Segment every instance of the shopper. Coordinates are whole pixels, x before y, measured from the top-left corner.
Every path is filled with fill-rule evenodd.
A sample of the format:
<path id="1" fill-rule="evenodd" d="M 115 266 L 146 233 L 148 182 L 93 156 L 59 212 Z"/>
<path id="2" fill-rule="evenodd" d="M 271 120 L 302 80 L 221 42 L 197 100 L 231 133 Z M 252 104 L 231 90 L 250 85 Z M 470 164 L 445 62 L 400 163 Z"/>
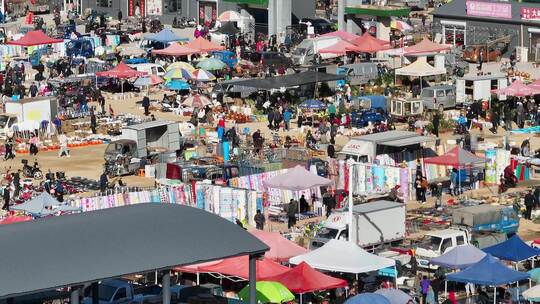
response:
<path id="1" fill-rule="evenodd" d="M 257 209 L 256 214 L 254 217 L 254 220 L 256 224 L 256 229 L 260 230 L 264 230 L 265 220 L 265 216 L 262 214 L 260 209 Z"/>
<path id="2" fill-rule="evenodd" d="M 67 136 L 63 133 L 61 133 L 58 137 L 59 142 L 60 144 L 60 148 L 58 156 L 59 158 L 65 156 L 69 158 L 70 156 L 68 148 L 68 140 Z"/>

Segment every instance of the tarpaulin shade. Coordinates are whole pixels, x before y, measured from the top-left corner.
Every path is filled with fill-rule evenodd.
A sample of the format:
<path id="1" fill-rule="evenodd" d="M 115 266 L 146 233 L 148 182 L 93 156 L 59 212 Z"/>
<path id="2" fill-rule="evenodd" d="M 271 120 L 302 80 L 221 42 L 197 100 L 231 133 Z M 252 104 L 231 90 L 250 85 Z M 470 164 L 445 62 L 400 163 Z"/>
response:
<path id="1" fill-rule="evenodd" d="M 488 286 L 496 286 L 515 282 L 528 279 L 530 274 L 513 270 L 502 264 L 499 260 L 488 254 L 479 262 L 465 269 L 465 270 L 447 275 L 447 280 L 450 281 L 464 283 L 470 283 Z"/>
<path id="2" fill-rule="evenodd" d="M 361 36 L 352 41 L 357 47 L 356 51 L 360 52 L 369 53 L 373 53 L 384 50 L 390 49 L 389 43 L 386 41 L 378 39 L 374 37 L 367 32 Z"/>
<path id="3" fill-rule="evenodd" d="M 352 42 L 356 39 L 360 38 L 361 37 L 357 35 L 352 33 L 340 30 L 336 30 L 338 31 L 330 32 L 322 35 L 320 36 L 327 37 L 338 37 L 345 41 Z"/>
<path id="4" fill-rule="evenodd" d="M 296 191 L 300 191 L 310 189 L 315 187 L 328 186 L 332 184 L 332 180 L 319 176 L 309 171 L 303 167 L 299 165 L 289 170 L 285 173 L 274 177 L 267 180 L 263 182 L 265 186 L 271 188 L 289 190 Z"/>
<path id="5" fill-rule="evenodd" d="M 461 246 L 458 246 L 438 257 L 436 257 L 430 260 L 430 264 L 437 265 L 447 268 L 454 269 L 463 269 L 475 264 L 484 258 L 487 255 L 484 252 L 472 245 L 469 244 Z"/>
<path id="6" fill-rule="evenodd" d="M 485 162 L 485 158 L 477 156 L 474 154 L 457 146 L 452 149 L 443 155 L 424 159 L 424 164 L 432 164 L 449 166 L 460 167 L 472 166 L 486 163 Z"/>
<path id="7" fill-rule="evenodd" d="M 143 76 L 147 74 L 146 72 L 140 72 L 134 69 L 133 69 L 124 63 L 120 63 L 112 69 L 107 71 L 97 72 L 96 75 L 100 77 L 104 77 L 115 78 L 123 79 L 136 77 Z"/>
<path id="8" fill-rule="evenodd" d="M 180 45 L 176 43 L 174 43 L 163 49 L 159 50 L 152 50 L 152 54 L 162 55 L 167 56 L 184 56 L 194 54 L 200 52 L 197 50 L 195 50 L 185 46 Z"/>
<path id="9" fill-rule="evenodd" d="M 302 261 L 308 263 L 311 267 L 322 270 L 337 272 L 352 273 L 356 274 L 369 272 L 395 266 L 395 261 L 391 259 L 382 257 L 369 253 L 357 245 L 350 242 L 332 239 L 326 244 L 319 248 L 302 255 L 291 258 L 289 262 L 292 264 L 300 264 Z"/>
<path id="10" fill-rule="evenodd" d="M 462 225 L 470 227 L 474 227 L 488 224 L 498 222 L 502 220 L 503 209 L 508 207 L 497 205 L 482 204 L 480 205 L 470 206 L 454 209 L 452 213 L 452 222 L 458 225 Z"/>
<path id="11" fill-rule="evenodd" d="M 483 251 L 503 260 L 518 262 L 526 260 L 540 255 L 540 250 L 527 245 L 519 236 L 515 235 L 507 240 L 503 242 L 483 249 Z"/>
<path id="12" fill-rule="evenodd" d="M 53 206 L 60 205 L 60 202 L 58 201 L 46 192 L 42 192 L 41 194 L 34 198 L 21 204 L 15 205 L 9 208 L 13 210 L 23 211 L 29 214 L 41 216 L 45 215 L 49 215 L 53 213 L 52 208 Z"/>
<path id="13" fill-rule="evenodd" d="M 425 37 L 422 41 L 412 46 L 404 48 L 404 52 L 406 55 L 409 54 L 414 54 L 429 53 L 438 52 L 450 49 L 452 47 L 449 45 L 447 45 L 435 43 L 426 38 Z"/>
<path id="14" fill-rule="evenodd" d="M 158 33 L 149 35 L 145 37 L 146 40 L 157 41 L 157 42 L 166 43 L 180 41 L 185 41 L 189 40 L 186 38 L 182 38 L 175 34 L 172 30 L 168 29 L 164 29 L 159 32 Z"/>
<path id="15" fill-rule="evenodd" d="M 200 52 L 206 52 L 222 50 L 224 49 L 224 47 L 213 43 L 201 37 L 199 37 L 187 43 L 185 46 L 191 49 L 194 49 L 199 51 Z"/>
<path id="16" fill-rule="evenodd" d="M 326 290 L 344 287 L 348 285 L 345 280 L 332 277 L 322 273 L 310 267 L 307 263 L 304 262 L 286 272 L 269 278 L 266 280 L 280 282 L 292 292 L 300 294 L 322 290 Z"/>
<path id="17" fill-rule="evenodd" d="M 232 258 L 224 259 L 218 263 L 207 263 L 178 268 L 180 271 L 196 273 L 196 272 L 205 273 L 217 273 L 228 276 L 241 278 L 247 280 L 249 277 L 249 256 L 241 256 Z M 275 277 L 291 270 L 289 268 L 265 258 L 264 259 L 256 261 L 256 276 L 257 280 L 265 280 L 270 277 Z"/>
<path id="18" fill-rule="evenodd" d="M 281 76 L 269 77 L 263 79 L 259 79 L 235 80 L 227 82 L 228 85 L 237 85 L 245 87 L 252 87 L 265 90 L 285 88 L 298 86 L 308 84 L 340 80 L 345 78 L 345 75 L 340 75 L 330 74 L 312 71 L 298 73 Z"/>
<path id="19" fill-rule="evenodd" d="M 257 237 L 257 238 L 270 247 L 270 250 L 265 253 L 265 258 L 276 261 L 281 262 L 286 262 L 292 257 L 303 254 L 308 252 L 308 250 L 287 239 L 277 232 L 271 232 L 259 230 L 253 230 L 249 232 Z"/>
<path id="20" fill-rule="evenodd" d="M 32 31 L 25 34 L 24 36 L 17 40 L 9 41 L 5 44 L 11 45 L 26 46 L 34 46 L 39 45 L 59 43 L 63 43 L 65 41 L 62 39 L 57 39 L 47 36 L 44 32 L 40 30 Z"/>

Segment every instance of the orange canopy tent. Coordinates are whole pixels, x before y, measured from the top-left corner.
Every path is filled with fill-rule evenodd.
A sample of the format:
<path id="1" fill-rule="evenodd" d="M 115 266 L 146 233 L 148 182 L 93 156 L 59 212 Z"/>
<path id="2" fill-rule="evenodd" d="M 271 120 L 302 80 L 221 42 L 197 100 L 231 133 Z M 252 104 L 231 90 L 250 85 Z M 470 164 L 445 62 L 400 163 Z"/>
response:
<path id="1" fill-rule="evenodd" d="M 360 49 L 356 46 L 355 45 L 344 40 L 340 40 L 335 44 L 330 46 L 322 49 L 318 52 L 323 53 L 328 53 L 340 55 L 344 55 L 348 52 L 359 52 Z"/>
<path id="2" fill-rule="evenodd" d="M 386 50 L 391 48 L 388 42 L 374 37 L 367 32 L 361 36 L 353 41 L 357 48 L 356 48 L 358 52 L 369 53 L 374 53 L 379 51 Z"/>
<path id="3" fill-rule="evenodd" d="M 224 47 L 213 43 L 201 37 L 196 38 L 196 39 L 191 41 L 185 45 L 185 47 L 196 50 L 200 52 L 208 52 L 213 51 L 224 50 Z"/>
<path id="4" fill-rule="evenodd" d="M 451 45 L 440 44 L 433 42 L 426 38 L 425 37 L 422 41 L 412 46 L 404 48 L 404 53 L 405 55 L 412 54 L 431 53 L 438 52 L 450 49 Z"/>

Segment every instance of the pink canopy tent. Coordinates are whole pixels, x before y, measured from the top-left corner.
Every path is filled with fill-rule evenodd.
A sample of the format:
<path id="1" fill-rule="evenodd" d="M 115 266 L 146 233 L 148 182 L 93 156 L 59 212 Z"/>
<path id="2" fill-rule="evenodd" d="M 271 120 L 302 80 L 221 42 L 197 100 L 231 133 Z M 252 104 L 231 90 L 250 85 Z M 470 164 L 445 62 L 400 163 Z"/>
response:
<path id="1" fill-rule="evenodd" d="M 507 87 L 500 89 L 493 90 L 490 92 L 500 95 L 505 95 L 510 96 L 521 97 L 534 95 L 540 93 L 540 88 L 534 84 L 528 85 L 524 84 L 521 80 L 516 80 L 511 84 Z"/>
<path id="2" fill-rule="evenodd" d="M 174 43 L 172 44 L 166 48 L 159 50 L 152 50 L 152 54 L 168 56 L 184 56 L 199 53 L 199 51 L 185 46 L 179 45 L 178 43 Z"/>
<path id="3" fill-rule="evenodd" d="M 344 55 L 348 52 L 358 52 L 359 48 L 353 44 L 348 42 L 344 40 L 340 40 L 335 44 L 330 46 L 322 49 L 318 52 L 323 53 L 328 53 L 340 55 Z"/>
<path id="4" fill-rule="evenodd" d="M 336 30 L 338 31 L 331 32 L 321 35 L 323 37 L 338 37 L 345 41 L 349 42 L 353 42 L 356 39 L 360 38 L 360 36 L 355 34 L 340 30 Z"/>
<path id="5" fill-rule="evenodd" d="M 308 252 L 308 250 L 287 239 L 277 232 L 271 232 L 259 230 L 252 230 L 249 232 L 270 247 L 270 250 L 265 253 L 265 258 L 275 261 L 280 262 L 286 262 L 292 257 L 303 254 Z"/>
<path id="6" fill-rule="evenodd" d="M 33 218 L 30 216 L 10 216 L 6 217 L 1 220 L 0 221 L 0 225 L 12 224 L 14 223 L 31 221 Z"/>
<path id="7" fill-rule="evenodd" d="M 459 168 L 470 166 L 480 165 L 485 163 L 485 158 L 477 156 L 474 154 L 457 146 L 456 146 L 444 154 L 439 156 L 427 158 L 423 159 L 425 164 L 432 164 L 450 166 L 454 167 Z"/>
<path id="8" fill-rule="evenodd" d="M 265 181 L 263 183 L 266 187 L 280 189 L 295 191 L 300 191 L 323 186 L 328 186 L 332 184 L 332 180 L 319 176 L 309 171 L 303 167 L 298 164 L 295 168 L 289 169 L 286 173 L 276 176 Z"/>
<path id="9" fill-rule="evenodd" d="M 205 263 L 175 268 L 175 270 L 180 271 L 194 273 L 218 273 L 226 276 L 235 277 L 247 280 L 249 277 L 249 256 L 240 256 L 231 258 L 224 259 L 217 263 Z M 276 276 L 291 270 L 289 268 L 265 258 L 261 260 L 256 260 L 256 280 L 266 280 L 266 278 Z"/>
<path id="10" fill-rule="evenodd" d="M 9 41 L 5 44 L 11 45 L 15 45 L 27 47 L 30 46 L 59 43 L 63 43 L 65 41 L 62 39 L 57 39 L 49 37 L 44 32 L 40 30 L 32 31 L 27 33 L 19 39 L 13 41 Z"/>
<path id="11" fill-rule="evenodd" d="M 185 47 L 196 50 L 199 52 L 208 52 L 222 50 L 224 49 L 224 47 L 213 43 L 201 37 L 199 37 L 194 40 L 191 41 L 185 45 Z"/>
<path id="12" fill-rule="evenodd" d="M 285 286 L 292 292 L 300 294 L 322 290 L 334 289 L 336 288 L 345 287 L 348 285 L 347 281 L 329 276 L 314 269 L 305 262 L 302 262 L 297 266 L 284 273 L 267 279 L 269 281 L 274 281 L 282 283 Z"/>
<path id="13" fill-rule="evenodd" d="M 133 69 L 127 65 L 125 63 L 121 62 L 111 70 L 99 72 L 96 72 L 96 75 L 100 77 L 105 77 L 123 79 L 131 78 L 136 77 L 143 76 L 147 74 L 146 72 L 140 72 L 134 69 Z"/>
<path id="14" fill-rule="evenodd" d="M 440 44 L 433 42 L 426 38 L 425 37 L 422 41 L 412 46 L 404 48 L 404 54 L 407 55 L 412 54 L 416 54 L 429 53 L 438 52 L 450 49 L 451 47 L 450 45 Z"/>
<path id="15" fill-rule="evenodd" d="M 391 47 L 388 42 L 374 37 L 367 32 L 361 36 L 353 41 L 353 42 L 357 47 L 358 52 L 370 53 L 374 53 L 379 51 L 386 50 L 390 49 Z"/>

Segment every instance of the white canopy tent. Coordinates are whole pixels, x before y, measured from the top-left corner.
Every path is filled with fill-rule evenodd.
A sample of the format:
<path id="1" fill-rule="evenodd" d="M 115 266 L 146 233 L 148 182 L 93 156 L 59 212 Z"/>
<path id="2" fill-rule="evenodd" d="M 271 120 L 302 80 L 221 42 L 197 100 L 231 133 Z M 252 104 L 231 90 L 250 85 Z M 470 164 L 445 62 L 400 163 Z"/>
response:
<path id="1" fill-rule="evenodd" d="M 333 239 L 320 248 L 304 254 L 294 257 L 288 261 L 292 264 L 299 264 L 305 262 L 314 268 L 327 271 L 336 272 L 340 272 L 357 274 L 380 270 L 384 268 L 395 267 L 395 261 L 391 259 L 382 257 L 369 253 L 354 243 L 340 240 Z"/>
<path id="2" fill-rule="evenodd" d="M 425 56 L 421 56 L 414 62 L 409 65 L 395 70 L 395 76 L 400 75 L 405 76 L 416 77 L 420 77 L 420 85 L 422 89 L 422 77 L 434 76 L 439 75 L 446 75 L 447 73 L 446 69 L 442 68 L 436 68 L 428 63 Z"/>

